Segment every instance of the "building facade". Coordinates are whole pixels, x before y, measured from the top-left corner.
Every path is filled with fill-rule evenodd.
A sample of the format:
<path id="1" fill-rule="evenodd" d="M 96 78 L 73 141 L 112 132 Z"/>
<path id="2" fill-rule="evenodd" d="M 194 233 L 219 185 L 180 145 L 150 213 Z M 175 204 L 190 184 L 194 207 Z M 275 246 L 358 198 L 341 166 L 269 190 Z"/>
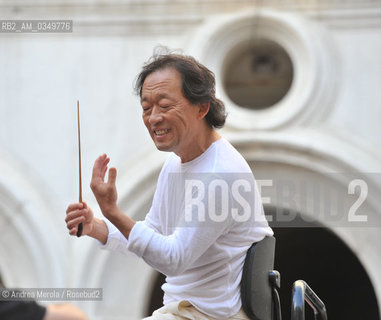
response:
<path id="1" fill-rule="evenodd" d="M 127 256 L 101 251 L 92 239 L 69 237 L 64 221 L 66 206 L 78 198 L 77 171 L 76 102 L 79 98 L 81 105 L 84 199 L 95 209 L 96 203 L 89 187 L 92 163 L 99 154 L 106 152 L 119 171 L 118 178 L 119 203 L 123 210 L 137 220 L 144 219 L 154 193 L 156 180 L 166 154 L 156 151 L 142 123 L 139 100 L 133 91 L 134 80 L 141 67 L 159 44 L 195 56 L 216 74 L 217 96 L 225 102 L 229 114 L 226 127 L 220 131 L 246 158 L 261 186 L 265 208 L 277 237 L 276 266 L 283 276 L 282 298 L 287 316 L 292 282 L 304 278 L 326 302 L 330 317 L 350 319 L 379 319 L 381 298 L 381 199 L 381 89 L 381 1 L 372 0 L 296 1 L 258 1 L 199 0 L 151 1 L 17 1 L 1 0 L 0 9 L 2 20 L 73 20 L 73 31 L 68 33 L 0 32 L 0 123 L 0 269 L 2 280 L 8 287 L 70 287 L 103 288 L 103 300 L 99 302 L 76 302 L 93 319 L 141 319 L 161 299 L 157 289 L 163 278 L 131 254 Z"/>

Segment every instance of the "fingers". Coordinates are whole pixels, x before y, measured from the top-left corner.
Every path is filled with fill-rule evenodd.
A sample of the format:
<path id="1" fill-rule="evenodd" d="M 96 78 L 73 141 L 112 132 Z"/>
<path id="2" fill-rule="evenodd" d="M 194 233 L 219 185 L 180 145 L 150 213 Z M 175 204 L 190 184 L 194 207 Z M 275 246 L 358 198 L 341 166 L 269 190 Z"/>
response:
<path id="1" fill-rule="evenodd" d="M 70 235 L 76 235 L 78 230 L 78 226 L 79 224 L 84 222 L 85 221 L 85 217 L 81 216 L 77 218 L 72 220 L 67 223 L 67 227 Z"/>
<path id="2" fill-rule="evenodd" d="M 46 307 L 46 314 L 44 318 L 42 319 L 69 319 L 86 320 L 88 319 L 84 313 L 79 309 L 75 306 L 67 303 L 63 304 L 51 304 Z"/>
<path id="3" fill-rule="evenodd" d="M 108 178 L 108 182 L 106 183 L 111 184 L 115 184 L 116 180 L 117 172 L 116 168 L 111 168 L 109 169 Z"/>
<path id="4" fill-rule="evenodd" d="M 76 235 L 78 228 L 79 223 L 84 223 L 86 220 L 91 214 L 91 209 L 89 208 L 88 207 L 86 203 L 74 203 L 69 205 L 66 211 L 66 216 L 65 221 L 70 235 Z"/>
<path id="5" fill-rule="evenodd" d="M 105 176 L 108 169 L 108 165 L 110 161 L 110 157 L 109 159 L 105 153 L 97 158 L 94 164 L 93 171 L 92 179 L 90 185 L 90 186 L 93 191 L 93 192 L 97 192 L 103 189 L 99 189 L 105 184 Z M 116 179 L 117 173 L 116 168 L 110 168 L 109 171 L 107 183 L 108 185 L 115 186 Z"/>
<path id="6" fill-rule="evenodd" d="M 84 208 L 87 208 L 87 204 L 85 202 L 79 203 L 79 202 L 77 203 L 73 203 L 69 205 L 66 211 L 67 214 L 72 211 Z"/>
<path id="7" fill-rule="evenodd" d="M 86 216 L 87 212 L 88 214 L 88 209 L 79 209 L 81 210 L 70 211 L 72 212 L 68 213 L 65 219 L 66 224 L 69 229 L 74 225 L 78 224 L 84 220 L 85 220 Z"/>
<path id="8" fill-rule="evenodd" d="M 109 163 L 110 159 L 111 158 L 108 158 L 106 154 L 102 154 L 104 155 L 99 156 L 96 160 L 93 167 L 92 179 L 101 179 L 103 182 L 107 169 L 107 164 Z"/>

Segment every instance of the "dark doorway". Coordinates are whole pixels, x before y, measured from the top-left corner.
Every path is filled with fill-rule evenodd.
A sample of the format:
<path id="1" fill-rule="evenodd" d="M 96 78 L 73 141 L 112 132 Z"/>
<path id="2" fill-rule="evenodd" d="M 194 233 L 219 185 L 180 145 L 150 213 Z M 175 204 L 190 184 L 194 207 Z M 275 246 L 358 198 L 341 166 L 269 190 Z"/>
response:
<path id="1" fill-rule="evenodd" d="M 273 229 L 277 240 L 276 246 L 275 267 L 281 274 L 281 288 L 280 292 L 283 320 L 290 320 L 291 293 L 293 282 L 299 279 L 305 280 L 324 302 L 327 308 L 328 319 L 337 319 L 356 320 L 360 319 L 373 320 L 380 320 L 380 315 L 374 289 L 366 272 L 356 256 L 337 236 L 327 229 L 315 227 L 293 228 L 282 227 Z M 150 296 L 149 307 L 147 311 L 147 316 L 152 314 L 152 312 L 162 306 L 163 293 L 160 287 L 165 281 L 164 275 L 158 274 Z M 313 312 L 306 304 L 306 319 L 313 319 Z"/>
<path id="2" fill-rule="evenodd" d="M 162 273 L 157 273 L 157 276 L 150 295 L 149 294 L 150 298 L 147 311 L 146 316 L 148 316 L 152 315 L 153 311 L 154 311 L 163 306 L 163 292 L 161 289 L 162 284 L 165 282 L 165 277 Z"/>
<path id="3" fill-rule="evenodd" d="M 285 320 L 290 319 L 291 293 L 293 282 L 299 279 L 305 280 L 324 302 L 326 306 L 329 319 L 337 319 L 356 320 L 360 319 L 379 320 L 380 316 L 374 289 L 366 272 L 356 256 L 335 234 L 324 228 L 273 228 L 277 241 L 276 246 L 275 267 L 281 274 L 281 288 L 280 292 L 283 318 Z M 312 311 L 306 304 L 306 319 L 314 319 Z"/>

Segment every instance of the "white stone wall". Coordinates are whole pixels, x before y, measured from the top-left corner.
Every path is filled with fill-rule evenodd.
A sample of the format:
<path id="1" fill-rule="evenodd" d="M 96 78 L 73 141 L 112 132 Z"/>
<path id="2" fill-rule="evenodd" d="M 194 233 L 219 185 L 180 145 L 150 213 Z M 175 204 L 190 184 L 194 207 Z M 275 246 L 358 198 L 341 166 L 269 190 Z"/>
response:
<path id="1" fill-rule="evenodd" d="M 307 168 L 321 174 L 323 180 L 325 170 L 381 173 L 381 89 L 381 4 L 376 1 L 332 1 L 319 3 L 315 1 L 251 1 L 84 1 L 0 1 L 1 19 L 70 19 L 74 21 L 73 34 L 22 34 L 0 33 L 0 257 L 0 271 L 7 286 L 29 287 L 104 287 L 104 300 L 100 303 L 77 303 L 94 319 L 140 319 L 147 306 L 147 293 L 151 287 L 152 271 L 135 257 L 101 252 L 92 240 L 68 237 L 64 221 L 66 205 L 77 200 L 76 100 L 80 100 L 82 128 L 84 199 L 95 208 L 95 201 L 88 186 L 93 162 L 99 154 L 106 152 L 119 170 L 118 186 L 122 208 L 136 218 L 143 218 L 149 204 L 158 172 L 165 155 L 156 151 L 142 123 L 139 101 L 133 93 L 133 80 L 157 44 L 180 49 L 197 57 L 216 73 L 218 95 L 226 101 L 230 117 L 224 132 L 251 163 L 270 161 L 279 162 L 278 169 L 284 164 L 292 163 L 301 177 Z M 279 41 L 288 49 L 296 68 L 296 79 L 287 97 L 275 107 L 264 112 L 244 111 L 232 103 L 223 91 L 220 77 L 225 54 L 249 29 L 257 18 L 266 26 L 259 31 Z M 379 274 L 381 233 L 379 228 L 366 229 L 332 228 L 358 256 L 371 277 L 381 303 L 381 278 Z M 376 195 L 381 189 L 379 177 L 371 193 Z M 375 199 L 375 215 L 380 219 L 379 200 Z"/>

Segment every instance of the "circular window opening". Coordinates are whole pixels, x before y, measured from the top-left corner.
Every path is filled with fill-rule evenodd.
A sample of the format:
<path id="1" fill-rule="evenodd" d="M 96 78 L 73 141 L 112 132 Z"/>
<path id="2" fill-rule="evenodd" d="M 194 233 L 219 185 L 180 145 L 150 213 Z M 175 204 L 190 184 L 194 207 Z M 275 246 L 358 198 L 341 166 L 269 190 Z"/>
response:
<path id="1" fill-rule="evenodd" d="M 291 59 L 285 49 L 275 42 L 267 39 L 257 39 L 244 46 L 237 50 L 233 50 L 229 56 L 228 54 L 223 81 L 225 90 L 230 99 L 239 106 L 256 110 L 264 109 L 274 105 L 282 99 L 287 93 L 291 86 L 293 78 L 293 67 Z"/>

